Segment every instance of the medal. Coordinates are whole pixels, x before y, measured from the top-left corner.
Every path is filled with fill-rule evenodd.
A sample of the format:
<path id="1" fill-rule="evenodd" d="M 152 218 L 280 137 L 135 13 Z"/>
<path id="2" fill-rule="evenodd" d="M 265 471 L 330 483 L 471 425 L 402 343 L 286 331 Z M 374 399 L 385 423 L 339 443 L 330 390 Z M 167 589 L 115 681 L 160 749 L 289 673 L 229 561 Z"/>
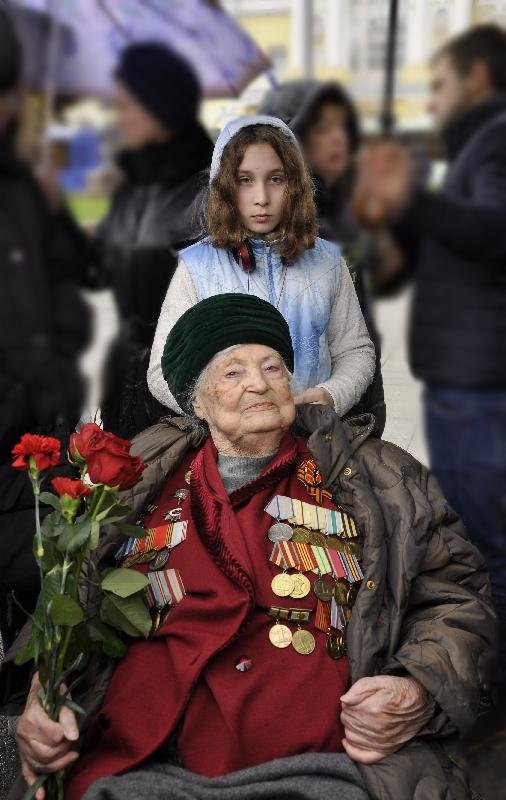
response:
<path id="1" fill-rule="evenodd" d="M 299 627 L 297 631 L 293 634 L 291 643 L 296 652 L 302 655 L 308 655 L 312 653 L 317 645 L 314 637 L 310 631 L 304 630 Z"/>
<path id="2" fill-rule="evenodd" d="M 292 537 L 293 532 L 291 526 L 285 523 L 277 522 L 270 527 L 268 533 L 268 538 L 273 542 L 285 541 L 289 541 Z"/>
<path id="3" fill-rule="evenodd" d="M 269 502 L 264 510 L 273 517 L 278 520 L 283 519 L 291 519 L 294 515 L 293 498 L 279 495 L 275 495 Z"/>
<path id="4" fill-rule="evenodd" d="M 159 609 L 163 608 L 168 605 L 173 606 L 178 604 L 186 594 L 184 586 L 179 571 L 175 569 L 168 569 L 164 571 L 148 572 L 147 577 L 150 584 L 145 588 L 149 606 L 155 606 Z"/>
<path id="5" fill-rule="evenodd" d="M 292 541 L 299 543 L 307 544 L 310 542 L 310 538 L 311 534 L 307 529 L 299 526 L 298 526 L 293 529 L 292 536 Z"/>
<path id="6" fill-rule="evenodd" d="M 311 531 L 309 535 L 309 543 L 312 545 L 327 548 L 328 544 L 324 535 L 318 531 Z"/>
<path id="7" fill-rule="evenodd" d="M 333 595 L 336 601 L 340 605 L 346 605 L 350 586 L 349 582 L 345 578 L 339 577 L 336 581 L 334 588 Z"/>
<path id="8" fill-rule="evenodd" d="M 160 570 L 164 567 L 168 560 L 170 555 L 170 547 L 165 547 L 156 553 L 149 563 L 150 568 L 154 571 Z"/>
<path id="9" fill-rule="evenodd" d="M 282 649 L 288 647 L 292 641 L 292 634 L 288 626 L 282 624 L 281 625 L 277 619 L 275 623 L 269 630 L 269 640 L 274 647 Z"/>
<path id="10" fill-rule="evenodd" d="M 308 595 L 311 589 L 311 585 L 309 580 L 304 574 L 300 573 L 292 576 L 294 585 L 294 588 L 290 594 L 290 597 L 298 599 L 302 598 Z"/>
<path id="11" fill-rule="evenodd" d="M 189 490 L 185 488 L 180 488 L 179 490 L 178 488 L 174 494 L 174 497 L 181 501 L 185 500 L 188 496 L 189 494 Z"/>
<path id="12" fill-rule="evenodd" d="M 294 591 L 294 581 L 292 576 L 285 572 L 277 575 L 271 580 L 271 587 L 274 594 L 281 597 L 289 596 Z"/>
<path id="13" fill-rule="evenodd" d="M 316 569 L 318 565 L 312 549 L 310 545 L 298 542 L 291 541 L 297 553 L 299 561 L 299 565 L 303 571 L 308 571 Z"/>
<path id="14" fill-rule="evenodd" d="M 330 610 L 329 603 L 317 600 L 317 604 L 315 626 L 317 629 L 322 631 L 328 635 L 330 633 L 331 623 L 331 614 Z"/>
<path id="15" fill-rule="evenodd" d="M 360 588 L 360 582 L 355 582 L 349 586 L 346 598 L 345 606 L 346 605 L 351 608 L 354 604 Z"/>
<path id="16" fill-rule="evenodd" d="M 299 568 L 300 560 L 296 549 L 291 541 L 279 541 L 274 544 L 269 560 L 273 563 L 280 567 L 285 571 L 290 568 Z"/>
<path id="17" fill-rule="evenodd" d="M 302 462 L 297 469 L 297 477 L 304 485 L 308 494 L 315 498 L 317 503 L 321 503 L 324 497 L 331 498 L 331 493 L 322 488 L 323 480 L 320 472 L 314 460 L 309 459 Z"/>
<path id="18" fill-rule="evenodd" d="M 181 520 L 182 508 L 178 507 L 171 510 L 164 515 L 164 520 L 167 521 L 177 522 Z"/>
<path id="19" fill-rule="evenodd" d="M 330 602 L 333 596 L 334 592 L 334 588 L 332 584 L 326 581 L 322 576 L 315 581 L 313 586 L 313 590 L 315 594 L 318 599 L 326 602 Z"/>
<path id="20" fill-rule="evenodd" d="M 346 646 L 344 637 L 343 633 L 340 632 L 336 634 L 332 634 L 327 637 L 326 649 L 330 657 L 336 660 L 340 659 L 346 652 Z"/>

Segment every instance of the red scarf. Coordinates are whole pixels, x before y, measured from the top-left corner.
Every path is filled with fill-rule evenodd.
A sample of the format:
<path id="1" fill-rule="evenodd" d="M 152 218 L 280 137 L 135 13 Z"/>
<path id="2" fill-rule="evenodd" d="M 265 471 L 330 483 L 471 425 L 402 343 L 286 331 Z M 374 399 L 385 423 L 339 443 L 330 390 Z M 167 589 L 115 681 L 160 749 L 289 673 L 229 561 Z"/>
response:
<path id="1" fill-rule="evenodd" d="M 210 438 L 193 461 L 190 497 L 184 501 L 182 519 L 188 519 L 187 539 L 172 551 L 168 565 L 179 570 L 188 595 L 173 609 L 153 640 L 134 641 L 113 675 L 101 712 L 89 730 L 88 746 L 66 782 L 66 798 L 77 800 L 98 777 L 130 771 L 154 754 L 181 721 L 178 740 L 183 762 L 190 771 L 206 775 L 219 775 L 276 758 L 310 751 L 333 752 L 341 748 L 340 696 L 347 690 L 349 675 L 347 659 L 333 661 L 325 651 L 326 634 L 314 629 L 314 612 L 305 627 L 315 635 L 317 643 L 312 655 L 300 656 L 291 646 L 280 651 L 271 645 L 267 634 L 274 621 L 266 614 L 270 605 L 314 609 L 317 603 L 313 592 L 301 600 L 275 597 L 270 587 L 271 578 L 281 570 L 267 560 L 272 546 L 266 535 L 273 520 L 263 509 L 275 493 L 315 503 L 297 474 L 297 466 L 311 457 L 304 443 L 287 433 L 276 457 L 257 480 L 227 495 L 216 465 L 216 451 Z M 165 485 L 145 526 L 161 525 L 165 512 L 178 503 L 173 497 L 175 490 L 185 486 L 184 475 L 191 461 L 190 455 Z M 241 673 L 235 667 L 243 656 L 252 660 L 252 670 Z M 335 508 L 325 497 L 319 504 Z"/>

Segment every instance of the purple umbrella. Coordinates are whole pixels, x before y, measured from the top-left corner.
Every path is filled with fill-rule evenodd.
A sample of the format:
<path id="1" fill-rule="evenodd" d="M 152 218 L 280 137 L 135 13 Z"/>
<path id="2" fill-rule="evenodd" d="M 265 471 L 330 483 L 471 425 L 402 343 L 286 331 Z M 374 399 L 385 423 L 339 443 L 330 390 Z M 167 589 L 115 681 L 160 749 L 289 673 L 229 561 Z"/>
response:
<path id="1" fill-rule="evenodd" d="M 208 0 L 9 0 L 15 17 L 24 19 L 24 25 L 18 27 L 27 55 L 26 83 L 32 88 L 47 90 L 48 85 L 61 94 L 107 96 L 111 90 L 111 74 L 122 48 L 132 41 L 161 41 L 180 53 L 192 64 L 200 79 L 206 97 L 236 97 L 255 77 L 270 67 L 269 61 L 254 42 L 219 5 Z M 44 52 L 40 53 L 40 41 L 44 36 L 44 21 L 50 20 L 50 35 L 46 35 Z M 34 41 L 34 19 L 36 24 L 38 41 Z"/>

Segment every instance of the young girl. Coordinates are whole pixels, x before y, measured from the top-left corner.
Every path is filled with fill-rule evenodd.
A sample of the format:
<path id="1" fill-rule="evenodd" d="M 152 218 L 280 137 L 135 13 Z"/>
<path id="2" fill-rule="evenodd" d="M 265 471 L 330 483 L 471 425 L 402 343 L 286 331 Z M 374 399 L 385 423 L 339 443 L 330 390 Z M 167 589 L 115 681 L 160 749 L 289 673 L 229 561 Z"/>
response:
<path id="1" fill-rule="evenodd" d="M 176 411 L 180 411 L 162 376 L 161 359 L 167 336 L 177 320 L 188 308 L 207 297 L 228 292 L 251 293 L 266 300 L 279 309 L 289 324 L 295 352 L 293 386 L 297 403 L 320 403 L 332 406 L 341 417 L 360 399 L 372 379 L 375 365 L 375 355 L 348 270 L 337 245 L 318 238 L 313 186 L 295 136 L 280 119 L 262 116 L 235 119 L 223 129 L 215 145 L 211 167 L 207 222 L 209 236 L 180 252 L 180 260 L 163 304 L 152 349 L 148 377 L 150 391 L 161 403 Z"/>

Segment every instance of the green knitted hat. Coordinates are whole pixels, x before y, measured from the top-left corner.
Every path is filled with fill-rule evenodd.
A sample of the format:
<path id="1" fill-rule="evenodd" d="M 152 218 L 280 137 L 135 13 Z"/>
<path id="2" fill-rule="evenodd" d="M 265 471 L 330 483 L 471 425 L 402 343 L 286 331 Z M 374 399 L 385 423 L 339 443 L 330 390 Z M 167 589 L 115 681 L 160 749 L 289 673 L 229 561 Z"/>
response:
<path id="1" fill-rule="evenodd" d="M 188 391 L 202 371 L 216 354 L 231 346 L 245 344 L 263 344 L 277 351 L 281 356 L 290 372 L 294 370 L 294 353 L 288 325 L 279 311 L 271 304 L 255 296 L 236 293 L 226 293 L 205 299 L 186 311 L 175 324 L 167 338 L 161 362 L 162 373 L 173 395 L 182 409 L 188 413 L 193 413 L 187 404 Z"/>

